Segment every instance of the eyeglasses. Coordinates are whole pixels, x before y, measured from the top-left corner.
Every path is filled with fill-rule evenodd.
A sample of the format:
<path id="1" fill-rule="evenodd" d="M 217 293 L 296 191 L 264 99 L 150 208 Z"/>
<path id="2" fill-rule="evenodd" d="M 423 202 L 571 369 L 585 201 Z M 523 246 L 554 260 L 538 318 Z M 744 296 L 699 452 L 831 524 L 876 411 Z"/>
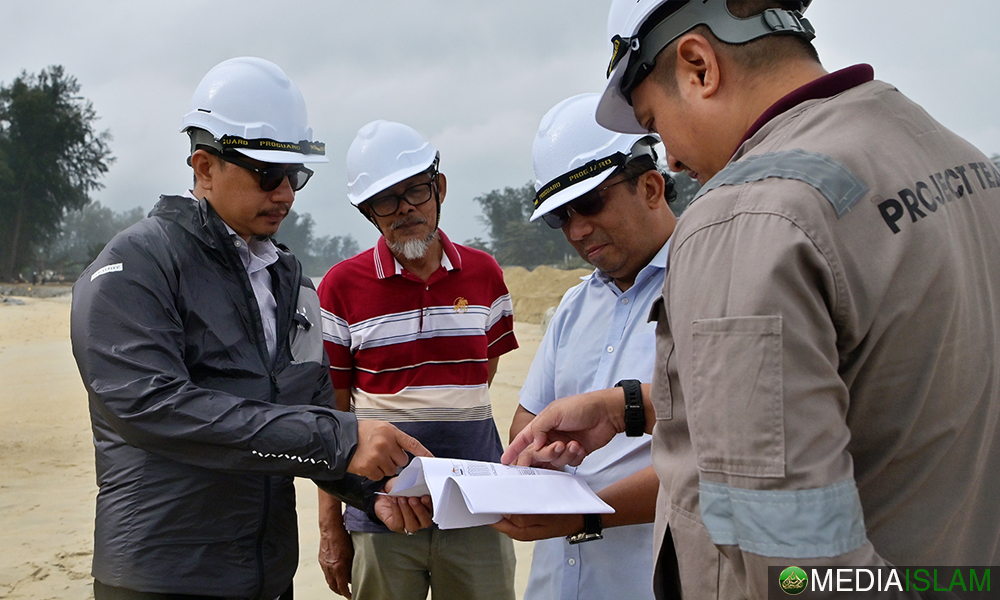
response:
<path id="1" fill-rule="evenodd" d="M 430 200 L 433 196 L 433 182 L 428 182 L 413 186 L 407 189 L 399 196 L 391 195 L 383 196 L 366 201 L 368 205 L 375 214 L 380 217 L 387 217 L 397 212 L 401 201 L 404 200 L 410 205 L 415 207 L 423 204 Z"/>
<path id="2" fill-rule="evenodd" d="M 605 190 L 631 180 L 627 178 L 586 193 L 571 201 L 556 208 L 542 216 L 543 221 L 550 227 L 554 229 L 560 229 L 568 223 L 570 218 L 569 211 L 584 217 L 596 216 L 604 209 L 606 201 L 602 195 Z"/>
<path id="3" fill-rule="evenodd" d="M 261 190 L 269 192 L 278 188 L 287 176 L 291 188 L 295 191 L 301 190 L 306 184 L 313 174 L 313 171 L 301 165 L 294 166 L 288 169 L 276 166 L 262 167 L 257 167 L 246 161 L 224 153 L 214 152 L 216 156 L 225 161 L 258 174 L 260 178 L 259 183 Z"/>

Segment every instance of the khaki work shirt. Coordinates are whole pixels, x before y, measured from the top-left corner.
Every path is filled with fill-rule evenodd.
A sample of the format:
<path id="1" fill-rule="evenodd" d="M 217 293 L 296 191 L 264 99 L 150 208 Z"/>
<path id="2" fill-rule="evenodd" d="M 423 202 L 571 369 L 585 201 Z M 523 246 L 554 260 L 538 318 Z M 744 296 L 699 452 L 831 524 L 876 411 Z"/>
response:
<path id="1" fill-rule="evenodd" d="M 658 540 L 670 522 L 685 597 L 767 597 L 768 565 L 1000 565 L 1000 293 L 1000 172 L 981 152 L 940 125 L 892 86 L 873 80 L 830 98 L 808 100 L 772 119 L 743 144 L 730 166 L 710 181 L 679 222 L 673 240 L 662 302 L 652 310 L 658 321 L 658 366 L 652 392 L 656 414 L 652 457 L 662 484 L 657 515 Z M 694 550 L 710 535 L 723 558 Z"/>

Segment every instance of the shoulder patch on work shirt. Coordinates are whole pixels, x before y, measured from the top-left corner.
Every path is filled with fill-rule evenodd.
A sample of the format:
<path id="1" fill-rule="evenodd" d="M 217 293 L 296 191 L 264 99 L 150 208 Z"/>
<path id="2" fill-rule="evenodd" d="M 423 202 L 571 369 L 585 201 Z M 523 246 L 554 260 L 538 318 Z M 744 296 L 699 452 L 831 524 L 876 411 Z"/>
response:
<path id="1" fill-rule="evenodd" d="M 809 184 L 822 194 L 830 202 L 839 218 L 848 212 L 869 190 L 868 186 L 846 167 L 829 156 L 800 149 L 751 156 L 730 164 L 703 186 L 694 200 L 719 187 L 756 182 L 771 178 L 793 179 Z"/>

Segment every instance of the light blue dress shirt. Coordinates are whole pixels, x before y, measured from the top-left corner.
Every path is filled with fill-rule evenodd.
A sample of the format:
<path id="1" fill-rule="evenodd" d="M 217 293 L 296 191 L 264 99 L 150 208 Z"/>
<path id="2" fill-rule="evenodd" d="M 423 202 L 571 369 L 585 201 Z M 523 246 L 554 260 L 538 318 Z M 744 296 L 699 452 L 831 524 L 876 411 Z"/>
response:
<path id="1" fill-rule="evenodd" d="M 566 293 L 553 316 L 520 393 L 520 405 L 535 415 L 554 400 L 568 396 L 612 387 L 621 379 L 636 379 L 644 383 L 651 383 L 655 364 L 655 323 L 646 322 L 652 303 L 661 295 L 669 247 L 669 240 L 637 277 L 635 283 L 624 293 L 602 272 L 596 271 Z M 653 524 L 644 524 L 604 529 L 604 539 L 571 546 L 563 537 L 535 541 L 525 600 L 595 600 L 618 599 L 639 600 L 652 597 L 653 549 Z M 631 439 L 620 433 L 609 444 L 588 456 L 578 468 L 569 470 L 585 477 L 591 488 L 597 491 L 651 465 L 650 449 L 651 435 Z"/>

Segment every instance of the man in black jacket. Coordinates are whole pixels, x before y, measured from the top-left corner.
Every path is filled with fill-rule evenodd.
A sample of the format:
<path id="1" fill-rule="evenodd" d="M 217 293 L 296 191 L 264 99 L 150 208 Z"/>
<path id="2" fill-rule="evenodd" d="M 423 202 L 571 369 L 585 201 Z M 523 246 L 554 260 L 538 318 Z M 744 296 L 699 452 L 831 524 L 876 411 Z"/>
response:
<path id="1" fill-rule="evenodd" d="M 431 512 L 421 499 L 399 500 L 373 494 L 412 455 L 429 455 L 419 442 L 385 422 L 358 422 L 352 414 L 335 411 L 316 292 L 293 255 L 270 240 L 312 172 L 303 163 L 326 161 L 321 143 L 313 142 L 301 93 L 276 65 L 257 58 L 237 58 L 216 65 L 199 84 L 182 128 L 191 138 L 194 189 L 183 196 L 163 196 L 147 218 L 114 238 L 73 287 L 72 346 L 90 401 L 98 484 L 93 574 L 96 598 L 291 598 L 291 583 L 297 562 L 297 528 L 293 476 L 307 477 L 398 532 L 429 526 Z"/>

